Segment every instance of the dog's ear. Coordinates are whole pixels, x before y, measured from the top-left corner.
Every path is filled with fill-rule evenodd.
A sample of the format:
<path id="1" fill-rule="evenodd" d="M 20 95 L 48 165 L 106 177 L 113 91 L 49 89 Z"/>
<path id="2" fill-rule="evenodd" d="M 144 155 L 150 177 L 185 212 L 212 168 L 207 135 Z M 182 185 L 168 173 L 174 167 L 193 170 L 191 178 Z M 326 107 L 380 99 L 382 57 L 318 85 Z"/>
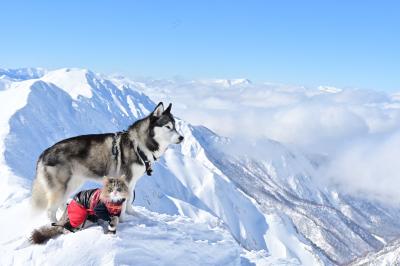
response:
<path id="1" fill-rule="evenodd" d="M 110 181 L 111 178 L 112 180 L 112 178 L 108 176 L 104 176 L 103 179 L 103 185 L 108 184 L 106 183 Z"/>
<path id="2" fill-rule="evenodd" d="M 164 107 L 162 102 L 160 102 L 155 108 L 153 112 L 150 114 L 155 117 L 160 117 L 164 111 Z"/>
<path id="3" fill-rule="evenodd" d="M 172 106 L 172 103 L 170 103 L 167 108 L 163 113 L 164 114 L 170 114 Z"/>

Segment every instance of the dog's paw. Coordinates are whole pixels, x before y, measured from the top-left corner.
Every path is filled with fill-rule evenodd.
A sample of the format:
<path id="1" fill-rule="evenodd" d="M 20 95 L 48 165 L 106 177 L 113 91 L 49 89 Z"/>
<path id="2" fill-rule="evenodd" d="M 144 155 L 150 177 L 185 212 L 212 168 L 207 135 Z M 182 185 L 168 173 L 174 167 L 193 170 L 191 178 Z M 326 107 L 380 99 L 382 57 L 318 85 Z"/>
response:
<path id="1" fill-rule="evenodd" d="M 116 233 L 115 229 L 114 231 L 110 230 L 108 230 L 107 234 L 111 235 L 115 235 Z"/>

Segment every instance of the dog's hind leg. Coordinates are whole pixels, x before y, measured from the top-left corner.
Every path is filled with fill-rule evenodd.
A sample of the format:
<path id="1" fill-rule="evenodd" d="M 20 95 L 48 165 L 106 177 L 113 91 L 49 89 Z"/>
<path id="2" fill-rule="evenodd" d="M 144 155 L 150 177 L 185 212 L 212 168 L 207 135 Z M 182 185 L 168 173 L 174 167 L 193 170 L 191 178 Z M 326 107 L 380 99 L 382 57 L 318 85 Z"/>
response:
<path id="1" fill-rule="evenodd" d="M 62 190 L 58 190 L 54 191 L 54 190 L 47 193 L 48 204 L 47 207 L 47 215 L 51 222 L 55 222 L 57 221 L 56 217 L 56 213 L 59 207 L 60 206 L 61 206 L 63 202 L 62 197 L 63 199 L 63 192 Z"/>
<path id="2" fill-rule="evenodd" d="M 32 206 L 36 209 L 46 209 L 47 205 L 47 201 L 46 194 L 51 184 L 47 175 L 45 169 L 41 160 L 39 160 L 37 164 L 35 179 L 33 183 L 31 199 Z"/>
<path id="3" fill-rule="evenodd" d="M 70 169 L 68 168 L 46 167 L 46 176 L 49 182 L 49 188 L 46 194 L 47 200 L 47 213 L 49 218 L 52 222 L 56 222 L 56 213 L 59 207 L 63 205 L 66 201 L 68 195 L 67 194 L 70 181 L 72 177 Z"/>

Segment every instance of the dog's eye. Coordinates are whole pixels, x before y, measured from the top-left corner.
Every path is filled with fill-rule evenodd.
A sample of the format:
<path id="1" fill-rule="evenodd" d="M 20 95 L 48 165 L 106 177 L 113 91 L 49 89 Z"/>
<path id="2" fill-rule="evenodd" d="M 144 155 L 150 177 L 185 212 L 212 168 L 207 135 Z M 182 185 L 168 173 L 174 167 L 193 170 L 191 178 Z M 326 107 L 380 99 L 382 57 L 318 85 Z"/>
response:
<path id="1" fill-rule="evenodd" d="M 169 130 L 173 129 L 168 125 L 165 127 L 168 128 Z"/>

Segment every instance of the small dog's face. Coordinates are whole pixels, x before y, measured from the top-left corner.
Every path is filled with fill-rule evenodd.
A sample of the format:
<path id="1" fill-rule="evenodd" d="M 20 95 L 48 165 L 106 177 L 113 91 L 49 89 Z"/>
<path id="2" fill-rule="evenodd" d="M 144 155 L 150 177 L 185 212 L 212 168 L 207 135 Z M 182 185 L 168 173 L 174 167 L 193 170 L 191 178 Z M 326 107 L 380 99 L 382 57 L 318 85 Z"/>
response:
<path id="1" fill-rule="evenodd" d="M 124 200 L 128 197 L 129 191 L 128 185 L 126 184 L 124 175 L 123 177 L 118 178 L 110 177 L 105 177 L 103 187 L 101 194 L 101 196 L 104 201 L 119 202 Z"/>
<path id="2" fill-rule="evenodd" d="M 166 147 L 171 144 L 178 144 L 183 141 L 184 137 L 177 132 L 175 125 L 175 121 L 173 116 L 171 113 L 171 109 L 172 105 L 171 103 L 165 111 L 162 103 L 159 103 L 151 115 L 152 122 L 152 126 L 151 137 L 162 147 Z"/>

